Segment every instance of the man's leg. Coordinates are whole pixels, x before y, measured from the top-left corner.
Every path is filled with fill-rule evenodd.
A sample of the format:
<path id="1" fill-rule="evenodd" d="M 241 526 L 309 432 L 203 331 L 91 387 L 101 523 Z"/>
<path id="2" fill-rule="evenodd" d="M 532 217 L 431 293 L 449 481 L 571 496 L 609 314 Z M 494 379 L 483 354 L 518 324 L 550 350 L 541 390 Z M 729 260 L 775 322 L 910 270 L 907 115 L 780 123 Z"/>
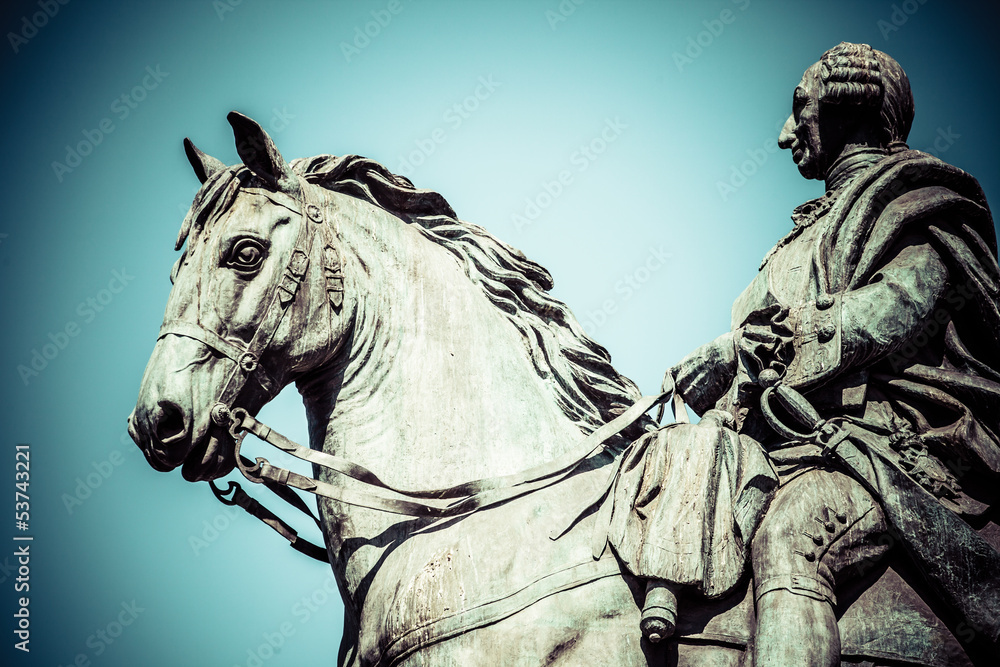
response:
<path id="1" fill-rule="evenodd" d="M 754 667 L 788 667 L 792 666 L 835 667 L 840 664 L 840 639 L 838 626 L 832 605 L 826 600 L 817 600 L 783 589 L 774 589 L 757 599 L 757 629 L 755 634 Z"/>
<path id="2" fill-rule="evenodd" d="M 840 637 L 834 608 L 836 586 L 847 580 L 861 561 L 880 557 L 888 549 L 876 540 L 886 529 L 881 509 L 860 484 L 841 472 L 813 468 L 781 484 L 751 544 L 757 616 L 754 647 L 754 667 L 798 665 L 823 666 L 840 664 Z"/>

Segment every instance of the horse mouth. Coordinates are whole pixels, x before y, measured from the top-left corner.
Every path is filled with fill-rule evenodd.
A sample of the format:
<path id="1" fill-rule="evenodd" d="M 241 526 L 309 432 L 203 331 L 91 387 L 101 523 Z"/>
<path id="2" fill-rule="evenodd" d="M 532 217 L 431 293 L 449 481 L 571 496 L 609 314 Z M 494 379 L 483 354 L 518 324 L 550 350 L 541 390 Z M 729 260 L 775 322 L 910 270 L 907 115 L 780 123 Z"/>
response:
<path id="1" fill-rule="evenodd" d="M 213 427 L 200 445 L 194 447 L 184 459 L 181 472 L 184 479 L 191 482 L 213 480 L 226 475 L 235 467 L 232 439 L 225 432 L 220 429 Z"/>

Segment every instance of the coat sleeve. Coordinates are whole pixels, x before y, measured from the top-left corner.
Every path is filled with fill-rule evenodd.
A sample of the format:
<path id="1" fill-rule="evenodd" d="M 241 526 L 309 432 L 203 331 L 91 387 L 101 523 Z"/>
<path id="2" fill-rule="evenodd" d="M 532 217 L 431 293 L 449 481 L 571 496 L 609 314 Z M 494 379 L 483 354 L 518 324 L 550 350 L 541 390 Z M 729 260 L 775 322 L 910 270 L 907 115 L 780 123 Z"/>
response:
<path id="1" fill-rule="evenodd" d="M 929 338 L 926 331 L 940 317 L 947 317 L 947 309 L 942 306 L 949 289 L 948 267 L 926 237 L 912 230 L 902 236 L 887 255 L 888 259 L 861 287 L 833 295 L 824 295 L 793 310 L 790 317 L 794 334 L 794 356 L 785 375 L 785 381 L 795 387 L 810 387 L 837 375 L 843 375 L 868 366 L 902 349 L 909 354 L 919 353 Z"/>

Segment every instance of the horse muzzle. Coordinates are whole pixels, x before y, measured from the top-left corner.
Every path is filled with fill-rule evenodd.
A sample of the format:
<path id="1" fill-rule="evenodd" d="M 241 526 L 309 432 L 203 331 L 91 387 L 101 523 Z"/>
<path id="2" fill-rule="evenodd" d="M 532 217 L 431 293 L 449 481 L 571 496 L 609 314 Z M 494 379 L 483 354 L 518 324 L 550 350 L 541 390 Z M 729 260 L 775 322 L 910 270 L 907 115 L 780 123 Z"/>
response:
<path id="1" fill-rule="evenodd" d="M 192 481 L 214 479 L 228 473 L 235 465 L 232 440 L 227 430 L 216 425 L 210 420 L 210 408 L 213 403 L 212 387 L 225 376 L 227 362 L 208 354 L 202 344 L 189 338 L 171 336 L 158 342 L 146 370 L 135 409 L 128 419 L 128 433 L 143 452 L 150 466 L 159 471 L 168 472 L 180 466 L 185 479 Z"/>
<path id="2" fill-rule="evenodd" d="M 140 448 L 151 467 L 158 471 L 169 472 L 182 465 L 182 476 L 189 481 L 198 481 L 216 479 L 229 473 L 235 465 L 232 441 L 226 430 L 212 425 L 198 441 L 191 437 L 186 418 L 178 407 L 168 402 L 156 406 L 145 418 L 139 419 L 135 410 L 128 418 L 128 433 Z"/>

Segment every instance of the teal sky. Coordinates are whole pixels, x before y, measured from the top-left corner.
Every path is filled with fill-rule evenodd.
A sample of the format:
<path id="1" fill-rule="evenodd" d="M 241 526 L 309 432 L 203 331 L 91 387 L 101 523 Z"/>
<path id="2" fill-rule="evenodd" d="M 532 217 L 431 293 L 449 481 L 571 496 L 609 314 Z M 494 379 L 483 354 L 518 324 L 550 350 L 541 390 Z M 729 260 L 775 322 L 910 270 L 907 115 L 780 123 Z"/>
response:
<path id="1" fill-rule="evenodd" d="M 447 197 L 461 218 L 480 224 L 552 271 L 556 294 L 611 353 L 614 365 L 648 393 L 657 389 L 666 367 L 728 328 L 730 304 L 754 275 L 764 253 L 789 229 L 791 208 L 823 191 L 799 176 L 788 154 L 773 144 L 803 70 L 840 40 L 865 42 L 896 57 L 909 74 L 917 103 L 910 143 L 976 175 L 994 206 L 1000 199 L 996 9 L 965 1 L 768 2 L 757 0 L 689 2 L 364 0 L 359 2 L 100 2 L 6 2 L 1 15 L 5 206 L 0 229 L 0 308 L 5 322 L 0 350 L 3 510 L 0 588 L 4 665 L 70 665 L 81 654 L 94 665 L 246 665 L 275 634 L 290 629 L 264 666 L 333 664 L 343 611 L 326 569 L 301 556 L 247 516 L 229 517 L 207 488 L 149 468 L 124 433 L 169 292 L 174 238 L 197 185 L 180 144 L 184 136 L 226 163 L 238 162 L 226 113 L 237 108 L 268 127 L 286 159 L 324 153 L 365 155 Z M 15 443 L 31 443 L 31 654 L 12 651 L 13 455 Z M 293 388 L 262 411 L 262 418 L 298 442 L 306 442 L 304 413 Z"/>

